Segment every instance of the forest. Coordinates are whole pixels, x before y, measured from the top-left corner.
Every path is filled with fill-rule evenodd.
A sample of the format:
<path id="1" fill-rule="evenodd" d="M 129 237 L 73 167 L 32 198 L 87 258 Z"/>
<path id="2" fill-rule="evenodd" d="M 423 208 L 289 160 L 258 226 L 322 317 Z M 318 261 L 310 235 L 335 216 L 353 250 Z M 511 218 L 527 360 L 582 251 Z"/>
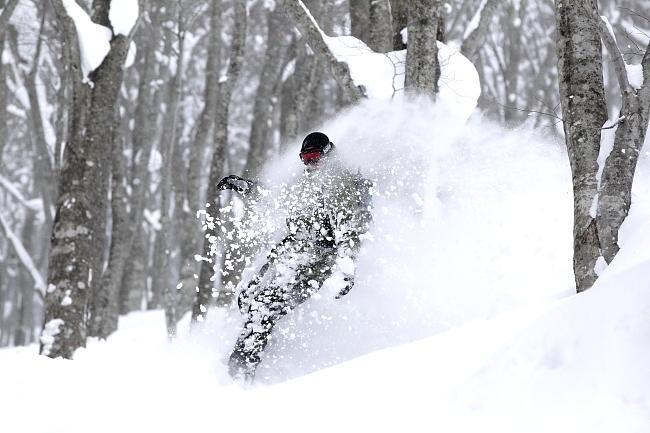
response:
<path id="1" fill-rule="evenodd" d="M 650 350 L 646 348 L 650 325 L 650 147 L 645 146 L 650 115 L 650 1 L 633 0 L 0 0 L 0 371 L 0 411 L 25 406 L 0 419 L 0 430 L 29 433 L 85 431 L 105 409 L 119 413 L 130 431 L 205 428 L 203 416 L 212 410 L 228 429 L 261 429 L 285 401 L 301 414 L 270 431 L 297 431 L 303 422 L 323 421 L 315 430 L 420 430 L 437 427 L 445 431 L 534 431 L 645 432 L 650 426 Z M 330 159 L 337 161 L 334 183 L 341 182 L 336 193 L 295 189 Z M 291 245 L 314 226 L 332 246 L 328 252 L 312 246 L 306 266 Z M 305 229 L 296 215 L 322 202 L 320 193 L 333 203 L 327 222 L 311 220 Z M 31 421 L 27 406 L 45 389 L 44 419 Z M 328 419 L 298 396 L 341 414 Z M 338 407 L 336 401 L 360 400 L 358 411 Z M 309 141 L 317 130 L 327 135 L 319 145 Z M 260 415 L 246 425 L 246 406 Z M 285 264 L 293 273 L 278 289 Z M 98 431 L 120 429 L 116 419 Z M 74 420 L 61 415 L 67 408 L 79 414 Z M 424 415 L 435 406 L 435 422 Z M 151 412 L 172 413 L 148 419 Z M 351 393 L 341 400 L 341 387 Z"/>

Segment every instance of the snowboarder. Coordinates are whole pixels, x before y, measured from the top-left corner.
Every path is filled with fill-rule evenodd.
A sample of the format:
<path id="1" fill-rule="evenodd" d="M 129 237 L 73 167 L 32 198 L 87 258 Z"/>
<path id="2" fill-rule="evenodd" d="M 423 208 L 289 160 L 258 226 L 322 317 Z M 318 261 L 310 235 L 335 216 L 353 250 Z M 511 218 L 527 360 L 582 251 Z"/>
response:
<path id="1" fill-rule="evenodd" d="M 229 370 L 232 377 L 248 381 L 252 380 L 273 328 L 280 319 L 317 292 L 329 277 L 336 286 L 338 291 L 337 299 L 347 294 L 354 284 L 354 261 L 359 250 L 362 233 L 366 232 L 371 221 L 371 182 L 343 167 L 336 157 L 334 145 L 324 133 L 314 132 L 305 137 L 299 155 L 306 168 L 299 182 L 289 188 L 281 198 L 287 209 L 287 236 L 271 250 L 265 263 L 254 278 L 240 289 L 238 300 L 239 309 L 246 318 L 245 324 L 229 360 Z M 244 195 L 255 194 L 259 187 L 252 181 L 232 175 L 221 180 L 218 186 L 221 190 L 232 189 Z"/>

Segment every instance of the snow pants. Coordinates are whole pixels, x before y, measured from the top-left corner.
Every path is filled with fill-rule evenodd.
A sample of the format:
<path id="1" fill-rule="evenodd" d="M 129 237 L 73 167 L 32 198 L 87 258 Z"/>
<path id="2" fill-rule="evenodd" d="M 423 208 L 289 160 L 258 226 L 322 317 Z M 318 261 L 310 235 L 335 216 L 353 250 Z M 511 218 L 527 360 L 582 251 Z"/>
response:
<path id="1" fill-rule="evenodd" d="M 275 252 L 276 256 L 259 273 L 240 294 L 239 302 L 240 307 L 246 318 L 244 326 L 229 360 L 229 371 L 233 378 L 251 381 L 261 360 L 261 355 L 270 340 L 273 328 L 279 320 L 319 290 L 325 280 L 331 276 L 336 257 L 335 248 L 325 247 L 283 245 L 280 251 Z"/>

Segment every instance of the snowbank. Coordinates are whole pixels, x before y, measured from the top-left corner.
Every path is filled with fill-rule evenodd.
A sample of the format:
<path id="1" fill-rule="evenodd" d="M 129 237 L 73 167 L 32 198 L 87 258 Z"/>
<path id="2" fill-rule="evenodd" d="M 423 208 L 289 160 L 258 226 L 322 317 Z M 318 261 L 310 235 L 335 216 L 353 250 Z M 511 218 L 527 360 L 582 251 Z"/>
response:
<path id="1" fill-rule="evenodd" d="M 390 52 L 385 54 L 372 51 L 364 42 L 352 36 L 331 37 L 323 34 L 326 43 L 337 59 L 348 64 L 352 78 L 356 85 L 364 86 L 370 99 L 388 100 L 403 95 L 405 78 L 406 50 Z M 438 56 L 441 68 L 438 101 L 448 110 L 461 119 L 467 119 L 474 111 L 481 93 L 479 74 L 473 64 L 457 50 L 438 41 Z"/>
<path id="2" fill-rule="evenodd" d="M 427 106 L 407 105 L 382 106 L 369 102 L 324 125 L 347 163 L 362 165 L 364 174 L 377 182 L 375 241 L 364 246 L 356 287 L 340 302 L 323 295 L 289 315 L 278 328 L 259 373 L 259 382 L 276 384 L 243 389 L 230 383 L 223 364 L 238 331 L 239 317 L 214 310 L 199 330 L 189 336 L 187 320 L 180 324 L 180 338 L 170 345 L 164 335 L 164 317 L 161 311 L 133 314 L 120 319 L 120 331 L 104 342 L 91 341 L 88 348 L 77 352 L 75 362 L 36 357 L 36 347 L 0 350 L 0 407 L 4 408 L 0 428 L 13 433 L 168 432 L 219 429 L 231 431 L 383 431 L 633 433 L 650 431 L 650 322 L 650 186 L 650 163 L 647 151 L 642 155 L 634 188 L 634 207 L 621 233 L 622 250 L 593 289 L 576 297 L 571 294 L 571 204 L 568 165 L 562 148 L 527 129 L 507 131 L 477 117 L 464 127 Z M 279 182 L 299 168 L 295 150 L 269 167 L 268 181 Z"/>

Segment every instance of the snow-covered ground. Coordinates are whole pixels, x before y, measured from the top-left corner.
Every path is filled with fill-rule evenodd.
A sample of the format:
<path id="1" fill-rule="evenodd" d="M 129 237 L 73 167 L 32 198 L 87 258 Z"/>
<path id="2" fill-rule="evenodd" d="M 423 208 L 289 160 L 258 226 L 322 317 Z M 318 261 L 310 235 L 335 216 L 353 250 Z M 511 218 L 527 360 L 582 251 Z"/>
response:
<path id="1" fill-rule="evenodd" d="M 211 310 L 206 322 L 190 335 L 186 319 L 176 342 L 166 342 L 163 312 L 136 313 L 121 319 L 119 331 L 105 342 L 93 341 L 70 362 L 36 356 L 36 347 L 0 350 L 0 421 L 3 431 L 14 433 L 136 432 L 217 431 L 284 431 L 605 432 L 650 432 L 650 157 L 646 146 L 635 181 L 633 210 L 621 232 L 622 251 L 591 291 L 573 296 L 571 268 L 571 232 L 572 212 L 568 163 L 562 144 L 544 137 L 544 131 L 506 130 L 476 116 L 464 125 L 425 105 L 370 101 L 323 125 L 343 157 L 376 181 L 375 222 L 359 261 L 357 283 L 350 294 L 338 302 L 325 291 L 285 318 L 277 328 L 252 388 L 246 389 L 230 382 L 223 364 L 240 325 L 238 315 Z M 268 166 L 267 182 L 280 181 L 300 169 L 295 149 Z"/>

